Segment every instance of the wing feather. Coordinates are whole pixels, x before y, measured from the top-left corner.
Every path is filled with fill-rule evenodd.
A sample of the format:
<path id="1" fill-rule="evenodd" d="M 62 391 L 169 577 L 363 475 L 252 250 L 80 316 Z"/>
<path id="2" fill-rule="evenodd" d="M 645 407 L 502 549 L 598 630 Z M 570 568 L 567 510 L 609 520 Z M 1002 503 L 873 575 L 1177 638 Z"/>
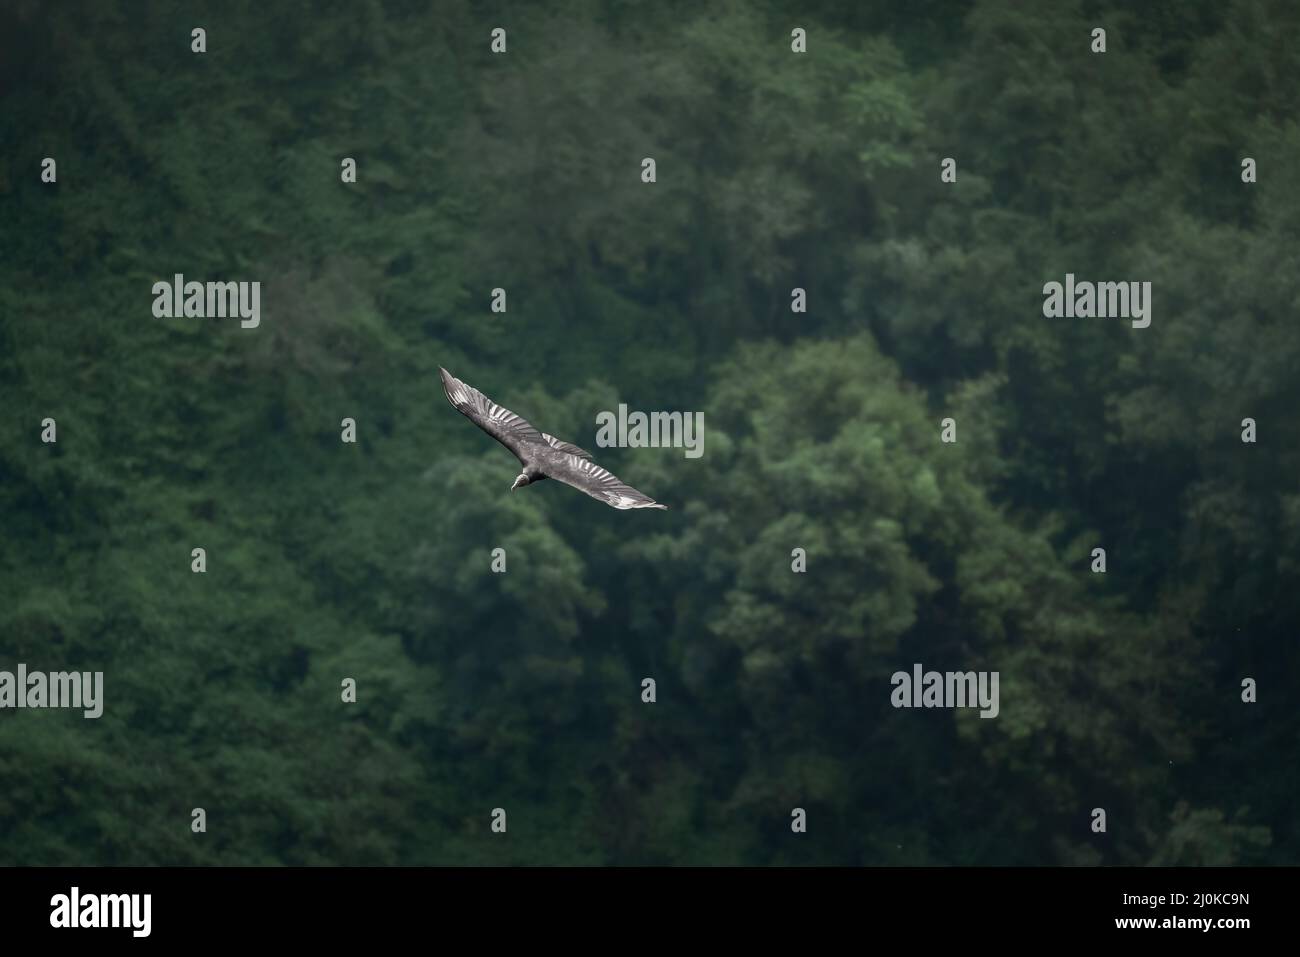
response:
<path id="1" fill-rule="evenodd" d="M 558 464 L 550 464 L 542 470 L 549 477 L 569 485 L 617 509 L 629 509 L 644 508 L 667 509 L 666 505 L 660 504 L 634 488 L 624 483 L 612 473 L 588 459 L 571 454 L 560 455 Z"/>
<path id="2" fill-rule="evenodd" d="M 445 393 L 449 401 L 455 408 L 508 449 L 522 462 L 521 446 L 528 442 L 544 443 L 543 434 L 524 419 L 508 409 L 495 403 L 473 387 L 451 375 L 447 370 L 439 367 Z"/>
<path id="3" fill-rule="evenodd" d="M 592 459 L 591 453 L 573 444 L 558 439 L 544 432 L 541 434 L 543 439 L 554 449 L 587 459 Z"/>

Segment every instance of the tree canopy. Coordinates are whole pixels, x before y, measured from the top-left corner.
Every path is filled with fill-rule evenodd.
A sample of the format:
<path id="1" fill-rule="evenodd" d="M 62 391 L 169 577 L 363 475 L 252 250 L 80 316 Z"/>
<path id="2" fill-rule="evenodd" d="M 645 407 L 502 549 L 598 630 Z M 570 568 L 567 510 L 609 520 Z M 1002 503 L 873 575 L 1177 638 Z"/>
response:
<path id="1" fill-rule="evenodd" d="M 0 666 L 105 672 L 105 714 L 0 711 L 0 864 L 1233 864 L 1295 862 L 1300 595 L 1299 174 L 1300 22 L 1284 0 L 817 3 L 560 0 L 542 6 L 369 0 L 311 13 L 234 0 L 198 12 L 170 0 L 49 5 L 25 0 L 0 13 L 0 399 Z M 671 510 L 620 513 L 551 482 L 511 493 L 511 457 L 446 405 L 439 365 L 598 460 Z M 150 286 L 180 273 L 193 279 L 262 281 L 261 326 L 152 317 Z M 1153 283 L 1153 324 L 1043 317 L 1042 286 L 1065 275 Z M 892 708 L 890 675 L 913 665 L 1001 673 L 1001 713 Z M 616 407 L 703 411 L 705 451 L 593 448 L 595 414 Z M 509 811 L 508 839 L 490 832 L 493 807 Z M 791 808 L 808 810 L 808 833 L 791 834 Z M 356 420 L 357 444 L 339 442 L 342 419 Z M 807 30 L 807 54 L 791 52 L 792 28 Z M 340 702 L 341 679 L 356 679 L 356 704 Z M 1091 53 L 1089 32 L 1101 25 L 1109 50 Z M 42 158 L 57 159 L 57 182 L 41 182 Z M 1259 681 L 1258 702 L 1242 702 L 1242 679 Z"/>

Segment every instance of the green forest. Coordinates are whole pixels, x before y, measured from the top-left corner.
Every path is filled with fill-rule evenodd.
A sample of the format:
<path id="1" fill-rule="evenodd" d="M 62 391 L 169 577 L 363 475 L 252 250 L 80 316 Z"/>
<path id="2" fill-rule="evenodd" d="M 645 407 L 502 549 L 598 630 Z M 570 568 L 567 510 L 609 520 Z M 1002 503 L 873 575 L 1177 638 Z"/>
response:
<path id="1" fill-rule="evenodd" d="M 1300 10 L 1285 0 L 932 0 L 424 2 L 389 0 L 318 3 L 13 0 L 0 19 L 0 667 L 104 672 L 104 713 L 0 709 L 0 865 L 1244 865 L 1300 862 L 1300 326 Z M 670 508 L 619 512 L 556 482 L 510 491 L 518 463 L 447 404 L 439 366 L 596 460 Z M 894 708 L 890 676 L 915 664 L 1001 674 L 1000 713 Z M 153 316 L 151 286 L 173 278 L 261 282 L 261 324 Z M 1120 319 L 1044 317 L 1044 284 L 1066 277 L 1151 283 L 1149 328 Z M 705 450 L 594 447 L 597 413 L 619 407 L 703 413 Z"/>

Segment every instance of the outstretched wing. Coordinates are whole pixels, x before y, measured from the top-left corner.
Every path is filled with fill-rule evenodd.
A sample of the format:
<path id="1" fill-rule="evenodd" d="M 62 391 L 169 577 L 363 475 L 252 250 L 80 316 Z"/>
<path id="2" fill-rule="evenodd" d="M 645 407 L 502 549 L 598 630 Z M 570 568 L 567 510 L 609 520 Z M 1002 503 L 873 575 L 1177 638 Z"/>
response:
<path id="1" fill-rule="evenodd" d="M 451 404 L 459 411 L 512 452 L 522 463 L 521 446 L 529 442 L 541 443 L 546 442 L 542 434 L 522 417 L 495 403 L 473 387 L 451 375 L 447 370 L 439 367 L 445 393 Z"/>
<path id="2" fill-rule="evenodd" d="M 581 458 L 592 459 L 591 453 L 573 444 L 558 439 L 548 434 L 543 432 L 542 437 L 551 447 L 559 451 L 575 455 Z"/>
<path id="3" fill-rule="evenodd" d="M 667 505 L 662 505 L 635 489 L 627 485 L 607 470 L 587 459 L 571 454 L 564 454 L 547 463 L 543 470 L 544 474 L 571 486 L 617 509 L 629 509 L 644 508 L 667 509 Z"/>

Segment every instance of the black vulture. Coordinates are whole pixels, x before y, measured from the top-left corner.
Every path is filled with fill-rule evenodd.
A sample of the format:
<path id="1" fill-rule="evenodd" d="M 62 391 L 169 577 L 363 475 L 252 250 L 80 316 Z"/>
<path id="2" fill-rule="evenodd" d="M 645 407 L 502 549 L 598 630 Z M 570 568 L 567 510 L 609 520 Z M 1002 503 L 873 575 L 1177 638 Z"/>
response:
<path id="1" fill-rule="evenodd" d="M 517 414 L 493 402 L 476 389 L 439 367 L 446 397 L 455 408 L 503 445 L 520 461 L 524 469 L 512 485 L 511 490 L 549 478 L 565 483 L 617 509 L 668 508 L 623 482 L 607 470 L 593 463 L 589 452 L 538 430 Z"/>

